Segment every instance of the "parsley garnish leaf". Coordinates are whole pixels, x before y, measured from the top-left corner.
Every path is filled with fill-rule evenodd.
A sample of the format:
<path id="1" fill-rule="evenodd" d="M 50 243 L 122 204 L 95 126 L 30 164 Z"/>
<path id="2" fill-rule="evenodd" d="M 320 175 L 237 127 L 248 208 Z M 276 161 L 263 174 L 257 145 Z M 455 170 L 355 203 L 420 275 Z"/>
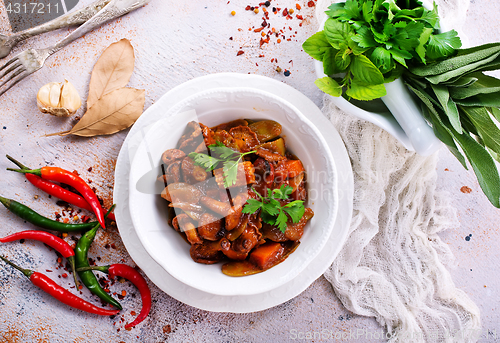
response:
<path id="1" fill-rule="evenodd" d="M 304 214 L 305 210 L 302 200 L 296 200 L 282 206 L 280 200 L 288 200 L 289 196 L 293 191 L 293 187 L 286 185 L 282 185 L 279 189 L 270 190 L 268 188 L 266 197 L 261 196 L 257 191 L 253 190 L 259 196 L 261 200 L 252 199 L 248 199 L 246 204 L 243 208 L 242 213 L 255 213 L 260 209 L 261 211 L 260 216 L 265 223 L 276 226 L 284 233 L 286 230 L 288 218 L 287 213 L 294 223 L 298 223 Z"/>
<path id="2" fill-rule="evenodd" d="M 256 152 L 253 151 L 242 153 L 231 149 L 225 146 L 222 142 L 216 141 L 216 143 L 208 146 L 210 152 L 219 157 L 210 156 L 206 154 L 193 152 L 187 155 L 194 160 L 195 164 L 202 166 L 208 171 L 212 171 L 220 164 L 222 164 L 224 181 L 224 185 L 227 189 L 236 183 L 238 172 L 238 166 L 244 156 Z"/>

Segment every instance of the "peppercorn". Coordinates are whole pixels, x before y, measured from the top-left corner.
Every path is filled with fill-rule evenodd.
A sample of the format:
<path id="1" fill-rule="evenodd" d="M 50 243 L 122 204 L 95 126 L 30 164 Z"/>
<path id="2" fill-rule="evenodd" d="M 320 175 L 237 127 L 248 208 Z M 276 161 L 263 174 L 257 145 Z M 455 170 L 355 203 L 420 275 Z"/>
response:
<path id="1" fill-rule="evenodd" d="M 267 1 L 263 4 L 267 7 L 271 6 L 270 5 L 270 1 Z"/>
<path id="2" fill-rule="evenodd" d="M 294 10 L 293 9 L 289 9 L 288 12 L 289 14 L 293 14 L 294 12 Z"/>
<path id="3" fill-rule="evenodd" d="M 289 74 L 291 74 L 289 70 L 285 70 L 284 72 L 284 76 L 287 77 L 291 75 Z"/>
<path id="4" fill-rule="evenodd" d="M 259 9 L 257 8 L 255 8 L 254 11 L 254 13 L 257 13 L 255 14 L 259 13 Z"/>
<path id="5" fill-rule="evenodd" d="M 231 11 L 231 15 L 234 16 L 235 16 L 236 12 L 235 11 Z"/>

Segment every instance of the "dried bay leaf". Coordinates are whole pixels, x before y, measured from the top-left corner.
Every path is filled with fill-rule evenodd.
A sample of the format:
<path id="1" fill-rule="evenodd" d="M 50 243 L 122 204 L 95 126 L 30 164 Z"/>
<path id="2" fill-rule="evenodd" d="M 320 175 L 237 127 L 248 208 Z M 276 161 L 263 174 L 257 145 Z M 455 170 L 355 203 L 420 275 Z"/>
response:
<path id="1" fill-rule="evenodd" d="M 64 136 L 69 134 L 86 137 L 90 137 L 100 135 L 109 135 L 125 129 L 131 126 L 142 114 L 145 101 L 145 91 L 132 88 L 121 88 L 112 91 L 103 96 L 91 107 L 87 111 L 81 119 L 71 130 L 63 132 L 48 135 L 48 136 L 57 135 Z"/>
<path id="2" fill-rule="evenodd" d="M 87 109 L 90 109 L 100 98 L 114 90 L 125 87 L 129 81 L 133 72 L 135 59 L 134 50 L 129 40 L 125 39 L 124 39 L 110 45 L 100 56 L 93 69 L 89 86 L 89 93 L 87 101 Z"/>

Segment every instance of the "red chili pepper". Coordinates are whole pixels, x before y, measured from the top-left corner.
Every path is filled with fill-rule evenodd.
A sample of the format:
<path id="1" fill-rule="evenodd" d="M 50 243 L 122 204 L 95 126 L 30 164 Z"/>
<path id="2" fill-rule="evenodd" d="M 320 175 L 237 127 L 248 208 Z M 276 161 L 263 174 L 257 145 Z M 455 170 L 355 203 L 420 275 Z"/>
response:
<path id="1" fill-rule="evenodd" d="M 150 311 L 152 304 L 151 298 L 151 294 L 150 290 L 146 281 L 138 271 L 131 267 L 127 265 L 123 264 L 114 264 L 109 266 L 96 266 L 80 268 L 79 267 L 78 271 L 97 270 L 108 274 L 112 278 L 116 276 L 120 276 L 128 280 L 134 284 L 140 292 L 142 301 L 142 307 L 141 311 L 136 319 L 131 323 L 125 325 L 125 328 L 129 328 L 133 327 L 137 325 L 145 319 L 148 315 Z"/>
<path id="2" fill-rule="evenodd" d="M 91 211 L 93 211 L 92 207 L 88 203 L 83 197 L 68 190 L 52 182 L 45 180 L 40 177 L 33 174 L 27 173 L 26 177 L 28 181 L 41 190 L 66 202 L 84 209 Z M 114 214 L 110 213 L 107 217 L 112 220 L 116 220 Z"/>
<path id="3" fill-rule="evenodd" d="M 70 185 L 78 191 L 83 196 L 90 206 L 100 224 L 103 229 L 105 228 L 104 211 L 97 197 L 91 188 L 83 179 L 71 172 L 58 167 L 42 167 L 42 168 L 33 170 L 8 168 L 8 170 L 14 171 L 26 174 L 33 174 L 41 177 L 46 180 L 58 182 Z"/>
<path id="4" fill-rule="evenodd" d="M 11 242 L 16 240 L 25 239 L 31 239 L 39 241 L 46 244 L 51 247 L 58 251 L 61 255 L 67 259 L 71 266 L 73 273 L 76 287 L 77 285 L 77 289 L 79 284 L 76 277 L 75 262 L 75 252 L 67 242 L 60 238 L 48 232 L 36 230 L 25 230 L 27 231 L 18 232 L 10 235 L 3 238 L 0 238 L 0 242 L 3 243 Z"/>
<path id="5" fill-rule="evenodd" d="M 100 315 L 115 315 L 119 313 L 119 310 L 109 310 L 100 308 L 80 298 L 59 285 L 45 275 L 41 273 L 19 267 L 7 259 L 0 255 L 0 258 L 10 265 L 19 270 L 27 277 L 28 277 L 33 284 L 45 292 L 61 302 L 74 308 L 90 313 Z"/>

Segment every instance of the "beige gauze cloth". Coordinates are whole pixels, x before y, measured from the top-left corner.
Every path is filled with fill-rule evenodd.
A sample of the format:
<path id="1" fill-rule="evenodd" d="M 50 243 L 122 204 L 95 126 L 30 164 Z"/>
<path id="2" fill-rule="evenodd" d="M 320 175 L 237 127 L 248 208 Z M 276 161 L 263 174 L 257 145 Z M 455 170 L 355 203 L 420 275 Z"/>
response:
<path id="1" fill-rule="evenodd" d="M 453 260 L 453 254 L 437 234 L 441 231 L 459 226 L 455 210 L 444 195 L 436 191 L 438 153 L 428 157 L 423 157 L 407 150 L 392 136 L 377 126 L 339 110 L 328 95 L 324 99 L 323 113 L 331 120 L 344 141 L 351 160 L 354 176 L 354 211 L 347 241 L 333 264 L 324 274 L 344 306 L 355 314 L 374 317 L 385 329 L 388 342 L 476 342 L 481 329 L 479 308 L 463 291 L 456 288 L 447 267 Z M 443 26 L 457 30 L 466 46 L 465 35 L 460 31 L 470 0 L 436 0 Z M 333 0 L 318 0 L 316 14 L 318 23 L 323 23 L 326 17 L 324 12 Z"/>

